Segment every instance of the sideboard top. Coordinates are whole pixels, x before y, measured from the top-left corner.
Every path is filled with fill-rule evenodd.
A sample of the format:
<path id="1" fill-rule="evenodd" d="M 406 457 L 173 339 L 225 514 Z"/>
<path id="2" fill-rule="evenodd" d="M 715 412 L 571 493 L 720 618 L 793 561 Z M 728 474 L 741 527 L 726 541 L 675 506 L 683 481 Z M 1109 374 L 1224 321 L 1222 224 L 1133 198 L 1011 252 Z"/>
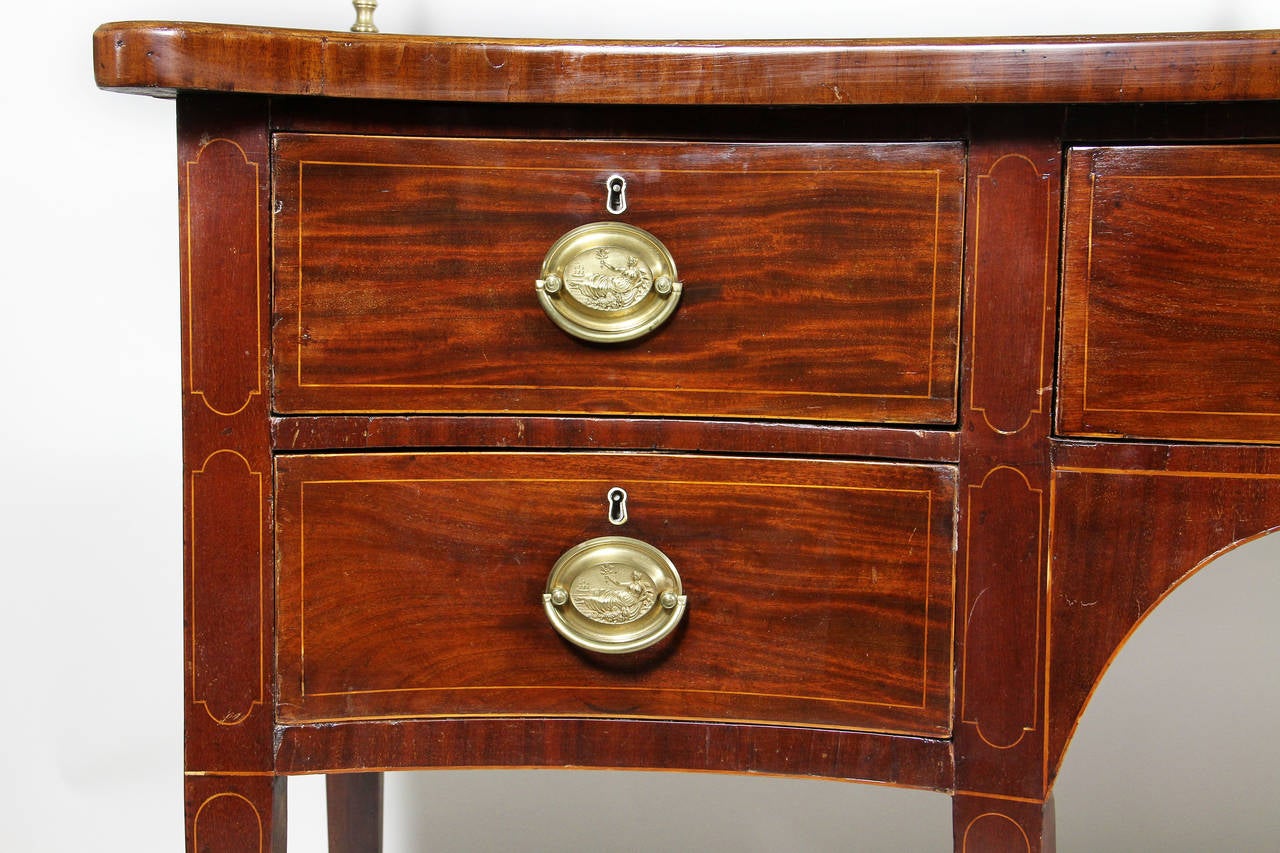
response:
<path id="1" fill-rule="evenodd" d="M 180 90 L 355 98 L 540 103 L 601 103 L 805 105 L 1227 101 L 1280 99 L 1280 31 L 1162 35 L 972 39 L 821 41 L 546 41 L 347 33 L 172 22 L 105 23 L 94 34 L 95 75 L 100 87 L 171 98 Z"/>

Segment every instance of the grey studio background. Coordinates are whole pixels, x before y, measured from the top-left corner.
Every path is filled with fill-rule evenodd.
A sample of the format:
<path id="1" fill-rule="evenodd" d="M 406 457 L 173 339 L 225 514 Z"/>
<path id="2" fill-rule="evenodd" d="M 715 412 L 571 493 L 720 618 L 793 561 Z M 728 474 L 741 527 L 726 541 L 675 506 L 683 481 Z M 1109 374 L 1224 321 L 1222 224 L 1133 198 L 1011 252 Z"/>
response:
<path id="1" fill-rule="evenodd" d="M 102 93 L 93 86 L 89 35 L 100 22 L 127 19 L 175 19 L 345 30 L 355 17 L 347 0 L 277 0 L 269 3 L 205 0 L 70 0 L 39 7 L 13 7 L 0 63 L 3 79 L 2 289 L 3 471 L 0 475 L 0 724 L 0 851 L 174 851 L 182 849 L 181 728 L 181 493 L 174 114 L 172 102 Z M 1124 648 L 1085 714 L 1057 786 L 1058 840 L 1062 851 L 1274 851 L 1280 848 L 1280 750 L 1273 732 L 1280 699 L 1280 537 L 1272 536 L 1232 551 L 1180 588 Z M 949 851 L 951 805 L 939 794 L 810 780 L 604 771 L 437 771 L 388 777 L 387 851 L 522 850 Z M 769 38 L 988 35 L 1280 28 L 1277 0 L 1183 2 L 1087 0 L 1058 5 L 987 0 L 841 4 L 804 0 L 786 2 L 653 0 L 632 4 L 513 0 L 383 0 L 376 19 L 385 32 L 534 37 Z M 323 851 L 323 780 L 312 777 L 290 781 L 290 850 Z M 578 803 L 588 803 L 608 820 L 581 820 Z"/>

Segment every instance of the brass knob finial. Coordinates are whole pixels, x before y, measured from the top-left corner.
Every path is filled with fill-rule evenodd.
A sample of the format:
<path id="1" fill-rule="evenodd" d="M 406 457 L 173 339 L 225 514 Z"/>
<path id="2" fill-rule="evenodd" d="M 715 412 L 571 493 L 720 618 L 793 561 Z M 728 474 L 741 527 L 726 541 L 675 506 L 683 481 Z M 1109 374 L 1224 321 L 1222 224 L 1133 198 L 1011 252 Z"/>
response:
<path id="1" fill-rule="evenodd" d="M 351 32 L 372 33 L 377 33 L 378 29 L 373 21 L 373 13 L 377 6 L 377 0 L 351 0 L 356 11 L 356 20 L 351 28 Z"/>

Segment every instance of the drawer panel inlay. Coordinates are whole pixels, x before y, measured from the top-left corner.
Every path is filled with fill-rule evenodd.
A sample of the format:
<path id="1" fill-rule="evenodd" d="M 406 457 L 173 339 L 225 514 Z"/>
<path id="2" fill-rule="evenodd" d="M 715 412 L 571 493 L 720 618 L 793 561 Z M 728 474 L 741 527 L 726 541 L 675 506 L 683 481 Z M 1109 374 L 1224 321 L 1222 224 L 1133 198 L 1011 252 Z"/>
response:
<path id="1" fill-rule="evenodd" d="M 185 309 L 187 313 L 187 364 L 190 393 L 199 396 L 212 413 L 231 417 L 244 410 L 254 396 L 261 394 L 262 316 L 258 313 L 261 300 L 259 222 L 256 217 L 264 191 L 258 165 L 237 142 L 219 137 L 202 145 L 194 160 L 185 163 L 185 224 L 184 243 Z M 217 344 L 226 340 L 253 342 L 232 352 L 220 353 Z M 233 196 L 235 203 L 214 201 Z"/>
<path id="2" fill-rule="evenodd" d="M 283 412 L 505 412 L 750 417 L 913 423 L 954 423 L 961 262 L 964 150 L 959 143 L 869 144 L 754 144 L 445 139 L 279 134 L 275 143 L 275 406 Z M 603 345 L 576 340 L 549 320 L 534 293 L 544 257 L 560 235 L 597 220 L 631 225 L 653 234 L 675 257 L 684 289 L 673 315 L 639 340 Z M 607 182 L 617 174 L 627 181 L 625 213 L 608 211 Z M 610 258 L 617 282 L 627 281 L 627 258 Z"/>
<path id="3" fill-rule="evenodd" d="M 287 722 L 409 717 L 526 716 L 660 718 L 758 722 L 939 735 L 949 732 L 955 500 L 954 468 L 943 466 L 634 454 L 420 453 L 280 457 L 278 498 L 280 719 Z M 548 625 L 542 597 L 549 570 L 566 549 L 582 541 L 619 532 L 659 547 L 678 567 L 689 604 L 679 628 L 652 647 L 624 655 L 597 654 L 569 644 Z M 616 487 L 628 492 L 627 522 L 618 526 L 610 520 L 608 493 Z"/>
<path id="4" fill-rule="evenodd" d="M 265 701 L 267 680 L 260 665 L 256 673 L 245 667 L 233 668 L 212 650 L 234 649 L 238 660 L 262 660 L 267 558 L 262 528 L 264 501 L 263 473 L 253 470 L 245 457 L 235 451 L 219 450 L 210 455 L 190 476 L 190 530 L 188 626 L 191 633 L 190 694 L 193 703 L 202 707 L 214 722 L 224 727 L 242 724 Z"/>
<path id="5" fill-rule="evenodd" d="M 1068 434 L 1218 441 L 1265 442 L 1280 438 L 1280 192 L 1280 145 L 1081 148 L 1069 152 L 1059 429 Z"/>

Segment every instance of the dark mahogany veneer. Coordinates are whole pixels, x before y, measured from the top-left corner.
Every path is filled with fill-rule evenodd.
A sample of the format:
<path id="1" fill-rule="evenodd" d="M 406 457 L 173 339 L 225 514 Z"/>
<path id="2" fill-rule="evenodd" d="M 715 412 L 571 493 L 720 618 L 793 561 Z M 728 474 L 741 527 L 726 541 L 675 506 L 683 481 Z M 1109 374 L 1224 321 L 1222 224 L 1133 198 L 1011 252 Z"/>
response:
<path id="1" fill-rule="evenodd" d="M 1170 590 L 1220 552 L 1280 526 L 1280 33 L 928 42 L 564 43 L 343 34 L 168 23 L 104 25 L 93 42 L 101 87 L 178 99 L 186 547 L 186 809 L 189 850 L 283 850 L 284 776 L 328 772 L 332 850 L 378 848 L 382 769 L 495 765 L 660 768 L 813 775 L 950 791 L 957 851 L 1052 850 L 1052 784 L 1080 713 L 1117 648 Z M 625 534 L 659 545 L 679 564 L 691 605 L 681 626 L 651 649 L 615 658 L 570 647 L 546 623 L 540 595 L 555 557 L 577 542 L 614 532 L 604 496 L 615 485 L 631 496 Z M 622 345 L 587 344 L 565 335 L 541 312 L 533 286 L 545 250 L 567 229 L 610 218 L 652 231 L 673 251 L 686 287 L 677 311 L 658 331 Z M 632 203 L 622 215 L 604 211 L 603 184 L 613 172 L 627 177 Z"/>

